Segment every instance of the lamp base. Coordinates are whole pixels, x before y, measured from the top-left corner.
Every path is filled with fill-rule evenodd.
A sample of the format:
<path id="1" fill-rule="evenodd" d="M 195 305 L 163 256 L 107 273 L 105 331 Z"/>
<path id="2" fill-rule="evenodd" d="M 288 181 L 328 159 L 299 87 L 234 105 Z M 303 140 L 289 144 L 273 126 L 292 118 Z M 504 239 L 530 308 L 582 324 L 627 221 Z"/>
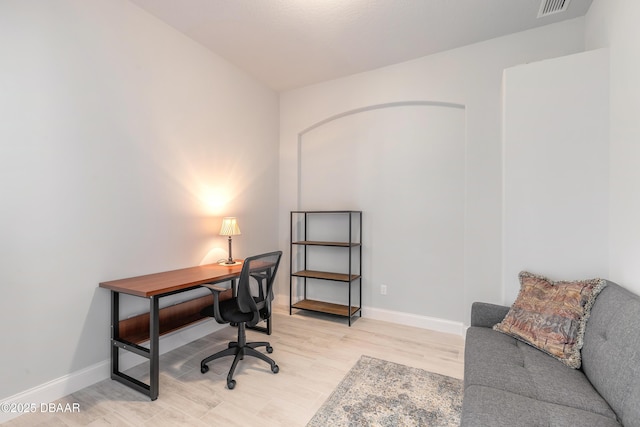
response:
<path id="1" fill-rule="evenodd" d="M 232 261 L 230 262 L 227 260 L 223 261 L 218 262 L 219 265 L 226 266 L 233 266 L 242 264 L 242 262 L 240 261 Z"/>

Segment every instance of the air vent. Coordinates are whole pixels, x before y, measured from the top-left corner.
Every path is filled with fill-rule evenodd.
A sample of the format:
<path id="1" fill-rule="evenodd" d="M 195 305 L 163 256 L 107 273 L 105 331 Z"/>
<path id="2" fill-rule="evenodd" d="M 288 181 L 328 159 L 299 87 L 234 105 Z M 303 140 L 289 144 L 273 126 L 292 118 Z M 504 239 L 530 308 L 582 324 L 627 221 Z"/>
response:
<path id="1" fill-rule="evenodd" d="M 541 4 L 537 18 L 541 18 L 557 13 L 561 12 L 566 11 L 571 0 L 541 0 Z"/>

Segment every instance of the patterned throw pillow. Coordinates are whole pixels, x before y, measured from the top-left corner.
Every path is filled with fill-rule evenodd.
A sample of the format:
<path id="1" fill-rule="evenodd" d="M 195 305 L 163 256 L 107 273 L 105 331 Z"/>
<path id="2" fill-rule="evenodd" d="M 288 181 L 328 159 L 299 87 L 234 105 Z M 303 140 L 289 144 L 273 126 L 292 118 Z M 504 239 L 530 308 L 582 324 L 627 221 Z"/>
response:
<path id="1" fill-rule="evenodd" d="M 544 277 L 521 271 L 519 277 L 521 288 L 519 294 L 503 321 L 495 325 L 493 329 L 511 336 L 535 347 L 556 358 L 571 368 L 578 368 L 582 365 L 580 351 L 583 345 L 583 340 L 586 323 L 589 317 L 591 308 L 597 296 L 606 285 L 606 281 L 601 279 L 577 281 L 564 281 L 554 282 Z"/>

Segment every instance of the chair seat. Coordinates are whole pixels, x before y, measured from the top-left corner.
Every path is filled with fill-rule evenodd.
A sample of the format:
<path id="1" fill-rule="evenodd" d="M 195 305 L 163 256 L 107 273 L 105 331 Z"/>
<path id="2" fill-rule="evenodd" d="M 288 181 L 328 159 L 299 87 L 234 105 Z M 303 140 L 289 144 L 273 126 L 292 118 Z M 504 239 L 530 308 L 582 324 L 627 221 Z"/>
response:
<path id="1" fill-rule="evenodd" d="M 235 323 L 248 322 L 253 319 L 253 312 L 245 313 L 239 311 L 235 298 L 219 302 L 220 315 L 229 323 Z M 213 304 L 201 309 L 201 315 L 211 317 L 215 317 Z M 259 309 L 262 302 L 259 298 L 253 297 Z"/>

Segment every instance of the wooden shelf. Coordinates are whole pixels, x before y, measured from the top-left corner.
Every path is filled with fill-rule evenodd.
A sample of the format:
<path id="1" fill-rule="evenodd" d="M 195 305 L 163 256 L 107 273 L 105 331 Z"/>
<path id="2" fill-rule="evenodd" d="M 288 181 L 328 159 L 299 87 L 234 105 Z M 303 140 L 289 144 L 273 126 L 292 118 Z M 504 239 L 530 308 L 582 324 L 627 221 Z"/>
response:
<path id="1" fill-rule="evenodd" d="M 160 329 L 159 334 L 163 335 L 208 318 L 199 312 L 204 308 L 213 304 L 213 295 L 208 295 L 200 297 L 160 309 L 159 314 L 159 323 Z M 150 313 L 143 313 L 143 314 L 120 320 L 119 324 L 120 338 L 133 343 L 139 344 L 149 339 Z M 223 301 L 232 297 L 232 290 L 221 294 L 220 300 Z"/>
<path id="2" fill-rule="evenodd" d="M 308 210 L 309 211 L 301 210 L 294 210 L 296 211 L 291 211 L 292 213 L 305 214 L 349 214 L 354 213 L 361 214 L 362 212 L 363 211 L 345 210 Z"/>
<path id="3" fill-rule="evenodd" d="M 318 241 L 296 241 L 291 244 L 297 245 L 320 246 L 343 247 L 357 247 L 361 245 L 359 242 L 340 242 Z"/>
<path id="4" fill-rule="evenodd" d="M 291 274 L 295 277 L 301 277 L 317 279 L 337 281 L 344 282 L 350 282 L 360 278 L 360 275 L 354 274 L 351 275 L 339 273 L 318 271 L 310 270 L 303 270 Z"/>
<path id="5" fill-rule="evenodd" d="M 306 299 L 291 305 L 293 308 L 319 312 L 348 317 L 355 315 L 361 308 L 352 306 L 350 311 L 348 306 L 326 302 Z"/>

